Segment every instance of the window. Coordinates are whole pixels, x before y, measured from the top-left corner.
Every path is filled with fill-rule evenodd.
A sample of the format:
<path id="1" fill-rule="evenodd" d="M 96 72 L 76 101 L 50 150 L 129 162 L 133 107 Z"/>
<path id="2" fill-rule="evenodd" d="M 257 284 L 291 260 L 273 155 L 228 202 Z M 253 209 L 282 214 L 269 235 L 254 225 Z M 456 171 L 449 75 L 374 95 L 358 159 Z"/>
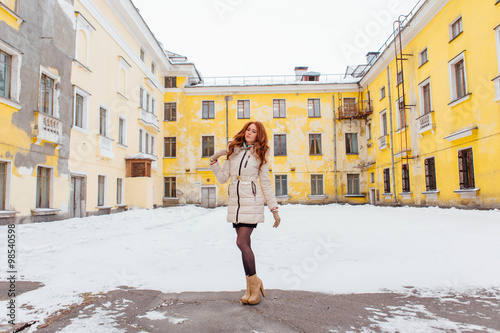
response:
<path id="1" fill-rule="evenodd" d="M 126 139 L 127 137 L 126 132 L 127 134 L 127 127 L 126 125 L 127 123 L 126 119 L 121 116 L 119 116 L 118 129 L 118 144 L 125 146 L 127 143 Z"/>
<path id="2" fill-rule="evenodd" d="M 117 178 L 117 185 L 116 200 L 116 204 L 119 205 L 123 204 L 123 179 L 121 178 Z"/>
<path id="3" fill-rule="evenodd" d="M 323 175 L 313 175 L 315 174 L 311 175 L 311 195 L 324 195 L 323 186 Z"/>
<path id="4" fill-rule="evenodd" d="M 151 110 L 150 110 L 152 114 L 156 114 L 155 110 L 156 108 L 156 102 L 155 98 L 151 97 Z"/>
<path id="5" fill-rule="evenodd" d="M 145 134 L 145 153 L 148 154 L 149 154 L 149 134 L 147 131 Z"/>
<path id="6" fill-rule="evenodd" d="M 75 106 L 73 118 L 73 125 L 77 128 L 86 131 L 88 130 L 89 112 L 88 110 L 89 106 L 89 94 L 85 91 L 77 86 L 75 86 L 74 104 Z"/>
<path id="7" fill-rule="evenodd" d="M 164 103 L 164 120 L 167 121 L 176 121 L 176 102 L 173 102 L 169 103 Z"/>
<path id="8" fill-rule="evenodd" d="M 288 195 L 287 186 L 287 175 L 276 175 L 275 178 L 275 192 L 276 196 L 286 196 Z"/>
<path id="9" fill-rule="evenodd" d="M 370 183 L 374 183 L 375 182 L 374 173 L 375 172 L 371 172 L 370 175 Z"/>
<path id="10" fill-rule="evenodd" d="M 465 81 L 464 64 L 463 59 L 456 64 L 454 65 L 456 84 L 456 93 L 457 98 L 461 98 L 461 97 L 465 96 Z"/>
<path id="11" fill-rule="evenodd" d="M 106 185 L 105 181 L 106 177 L 102 175 L 98 175 L 98 201 L 97 205 L 101 207 L 105 205 L 105 185 Z"/>
<path id="12" fill-rule="evenodd" d="M 176 82 L 176 77 L 165 77 L 165 88 L 175 88 L 177 87 Z"/>
<path id="13" fill-rule="evenodd" d="M 426 47 L 425 49 L 420 52 L 419 55 L 419 66 L 421 66 L 426 63 L 428 62 L 428 52 Z"/>
<path id="14" fill-rule="evenodd" d="M 202 157 L 209 157 L 213 155 L 214 153 L 214 136 L 202 136 Z"/>
<path id="15" fill-rule="evenodd" d="M 387 114 L 386 110 L 385 110 L 380 113 L 380 120 L 381 136 L 385 136 L 388 134 L 387 125 Z"/>
<path id="16" fill-rule="evenodd" d="M 42 73 L 40 83 L 40 111 L 49 115 L 53 116 L 54 112 L 55 80 L 47 75 Z"/>
<path id="17" fill-rule="evenodd" d="M 140 52 L 140 60 L 144 62 L 145 62 L 145 52 L 141 47 Z"/>
<path id="18" fill-rule="evenodd" d="M 308 99 L 308 117 L 321 117 L 320 103 L 320 99 Z"/>
<path id="19" fill-rule="evenodd" d="M 397 122 L 397 126 L 398 130 L 402 130 L 402 129 L 406 128 L 406 113 L 404 101 L 404 97 L 402 97 L 396 102 L 397 108 L 397 115 L 398 113 Z"/>
<path id="20" fill-rule="evenodd" d="M 474 170 L 473 165 L 473 161 L 472 148 L 467 148 L 469 149 L 459 150 L 458 153 L 459 177 L 460 183 L 460 189 L 471 189 L 475 188 Z"/>
<path id="21" fill-rule="evenodd" d="M 164 195 L 165 197 L 169 197 L 171 198 L 176 197 L 176 178 L 174 177 L 164 177 Z"/>
<path id="22" fill-rule="evenodd" d="M 102 136 L 107 137 L 108 135 L 108 130 L 107 125 L 108 119 L 107 121 L 108 115 L 108 113 L 106 109 L 102 107 L 100 107 L 99 126 L 99 134 Z"/>
<path id="23" fill-rule="evenodd" d="M 131 66 L 123 57 L 119 56 L 119 82 L 118 91 L 122 96 L 126 98 L 127 94 L 127 75 L 128 71 L 131 67 Z"/>
<path id="24" fill-rule="evenodd" d="M 11 72 L 12 56 L 0 50 L 0 96 L 5 98 L 10 99 L 10 91 L 11 77 L 10 79 Z"/>
<path id="25" fill-rule="evenodd" d="M 309 154 L 312 155 L 320 155 L 322 154 L 321 139 L 321 134 L 309 134 L 309 146 L 310 146 L 309 150 Z"/>
<path id="26" fill-rule="evenodd" d="M 405 192 L 410 192 L 410 185 L 409 170 L 409 166 L 406 162 L 405 164 L 402 164 L 402 191 Z"/>
<path id="27" fill-rule="evenodd" d="M 250 117 L 250 101 L 248 100 L 238 100 L 237 103 L 238 118 L 241 119 L 249 119 Z"/>
<path id="28" fill-rule="evenodd" d="M 347 174 L 347 181 L 348 195 L 359 195 L 360 193 L 360 175 L 358 174 Z"/>
<path id="29" fill-rule="evenodd" d="M 285 118 L 286 116 L 286 100 L 284 99 L 274 99 L 273 102 L 273 117 L 276 118 Z"/>
<path id="30" fill-rule="evenodd" d="M 0 211 L 7 210 L 11 209 L 9 208 L 11 207 L 7 207 L 6 198 L 7 200 L 7 172 L 8 168 L 7 166 L 7 162 L 0 162 Z"/>
<path id="31" fill-rule="evenodd" d="M 390 179 L 390 170 L 389 168 L 385 168 L 383 171 L 384 181 L 384 193 L 391 193 L 390 184 L 391 184 Z"/>
<path id="32" fill-rule="evenodd" d="M 151 144 L 150 153 L 151 155 L 155 155 L 155 138 L 152 134 L 151 137 Z"/>
<path id="33" fill-rule="evenodd" d="M 372 132 L 371 125 L 371 121 L 368 121 L 366 127 L 366 134 L 367 140 L 371 140 L 372 138 Z"/>
<path id="34" fill-rule="evenodd" d="M 385 99 L 386 94 L 385 90 L 385 86 L 384 85 L 381 89 L 380 87 L 380 99 L 381 101 L 384 97 Z"/>
<path id="35" fill-rule="evenodd" d="M 397 85 L 400 85 L 403 81 L 403 72 L 401 71 L 397 73 Z"/>
<path id="36" fill-rule="evenodd" d="M 75 99 L 75 111 L 74 122 L 74 126 L 78 127 L 83 128 L 83 111 L 84 97 L 77 93 Z"/>
<path id="37" fill-rule="evenodd" d="M 462 19 L 462 17 L 460 17 L 450 24 L 450 41 L 454 39 L 463 32 Z"/>
<path id="38" fill-rule="evenodd" d="M 450 104 L 467 96 L 468 92 L 466 76 L 465 57 L 464 51 L 457 56 L 449 62 L 450 84 L 450 97 L 452 102 Z"/>
<path id="39" fill-rule="evenodd" d="M 176 138 L 174 137 L 165 137 L 164 140 L 164 157 L 176 157 Z"/>
<path id="40" fill-rule="evenodd" d="M 431 80 L 427 79 L 420 85 L 421 99 L 422 97 L 421 104 L 421 114 L 423 115 L 428 113 L 431 112 L 431 96 L 430 85 L 430 81 Z"/>
<path id="41" fill-rule="evenodd" d="M 151 71 L 154 75 L 156 72 L 156 67 L 154 62 L 151 62 Z"/>
<path id="42" fill-rule="evenodd" d="M 147 112 L 151 111 L 149 110 L 150 104 L 150 95 L 147 91 L 146 94 L 145 107 L 145 111 Z"/>
<path id="43" fill-rule="evenodd" d="M 214 101 L 202 101 L 202 119 L 214 119 Z"/>
<path id="44" fill-rule="evenodd" d="M 287 155 L 286 148 L 286 134 L 278 134 L 274 135 L 274 155 L 277 156 L 285 156 Z"/>
<path id="45" fill-rule="evenodd" d="M 347 98 L 343 98 L 344 110 L 344 111 L 346 114 L 347 115 L 352 115 L 356 113 L 357 111 L 356 98 L 352 97 L 345 97 Z"/>
<path id="46" fill-rule="evenodd" d="M 357 133 L 347 133 L 345 134 L 346 142 L 346 154 L 358 154 L 358 146 Z"/>
<path id="47" fill-rule="evenodd" d="M 144 109 L 144 90 L 141 86 L 140 90 L 139 107 L 142 109 Z"/>
<path id="48" fill-rule="evenodd" d="M 142 129 L 139 129 L 139 152 L 143 152 L 143 136 L 144 134 Z"/>
<path id="49" fill-rule="evenodd" d="M 51 169 L 49 168 L 39 166 L 37 169 L 37 173 L 36 204 L 36 208 L 50 208 L 51 179 Z"/>
<path id="50" fill-rule="evenodd" d="M 436 191 L 437 189 L 436 182 L 435 161 L 434 157 L 432 157 L 424 160 L 425 168 L 426 186 L 426 190 L 429 191 Z"/>

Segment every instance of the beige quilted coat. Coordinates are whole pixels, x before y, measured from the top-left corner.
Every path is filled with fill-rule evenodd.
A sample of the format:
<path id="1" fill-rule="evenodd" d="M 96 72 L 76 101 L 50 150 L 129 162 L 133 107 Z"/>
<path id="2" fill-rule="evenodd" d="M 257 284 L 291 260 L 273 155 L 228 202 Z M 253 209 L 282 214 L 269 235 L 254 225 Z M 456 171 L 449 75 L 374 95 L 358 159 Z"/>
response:
<path id="1" fill-rule="evenodd" d="M 265 201 L 270 209 L 278 207 L 274 193 L 270 175 L 268 163 L 264 163 L 259 171 L 260 159 L 252 147 L 247 150 L 241 147 L 235 147 L 234 152 L 224 163 L 221 169 L 219 162 L 211 166 L 211 168 L 218 181 L 223 184 L 230 180 L 228 191 L 228 208 L 227 221 L 233 223 L 246 223 L 251 224 L 264 222 L 264 205 Z M 270 161 L 267 155 L 266 160 Z"/>

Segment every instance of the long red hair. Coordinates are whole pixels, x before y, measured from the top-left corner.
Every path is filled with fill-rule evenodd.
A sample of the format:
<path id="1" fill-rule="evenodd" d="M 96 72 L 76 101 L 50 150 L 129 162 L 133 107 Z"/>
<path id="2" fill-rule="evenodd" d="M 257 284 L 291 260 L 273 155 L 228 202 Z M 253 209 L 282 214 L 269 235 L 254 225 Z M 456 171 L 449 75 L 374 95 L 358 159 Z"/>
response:
<path id="1" fill-rule="evenodd" d="M 257 130 L 257 134 L 256 139 L 254 145 L 254 150 L 257 155 L 260 159 L 259 170 L 263 164 L 267 162 L 265 156 L 268 150 L 269 150 L 267 134 L 264 127 L 262 123 L 258 121 L 251 121 L 246 123 L 242 129 L 233 137 L 233 139 L 229 145 L 227 157 L 228 159 L 234 152 L 234 148 L 237 146 L 242 146 L 245 141 L 245 134 L 248 127 L 252 124 L 256 125 Z"/>

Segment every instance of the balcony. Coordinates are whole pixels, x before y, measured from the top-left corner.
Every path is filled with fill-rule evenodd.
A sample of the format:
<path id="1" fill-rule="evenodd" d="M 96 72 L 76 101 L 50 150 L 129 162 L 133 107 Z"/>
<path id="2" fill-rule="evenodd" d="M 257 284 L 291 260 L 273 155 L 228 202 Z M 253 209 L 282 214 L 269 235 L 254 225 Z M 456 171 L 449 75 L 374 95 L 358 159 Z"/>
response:
<path id="1" fill-rule="evenodd" d="M 339 114 L 339 120 L 344 119 L 361 118 L 365 118 L 373 112 L 371 100 L 362 100 L 354 104 L 348 104 L 342 105 L 338 108 Z"/>
<path id="2" fill-rule="evenodd" d="M 154 113 L 150 112 L 147 111 L 141 108 L 139 108 L 139 112 L 140 112 L 139 118 L 146 126 L 150 126 L 154 129 L 158 131 L 159 131 L 158 119 Z"/>
<path id="3" fill-rule="evenodd" d="M 98 155 L 105 158 L 112 159 L 114 158 L 113 146 L 113 142 L 114 140 L 104 136 L 100 135 L 99 136 L 99 153 Z"/>
<path id="4" fill-rule="evenodd" d="M 429 130 L 433 132 L 433 111 L 431 111 L 421 116 L 416 119 L 418 123 L 418 134 L 421 134 Z"/>
<path id="5" fill-rule="evenodd" d="M 49 115 L 42 113 L 38 111 L 35 111 L 35 123 L 33 131 L 33 135 L 36 139 L 35 144 L 40 145 L 43 141 L 52 143 L 56 145 L 56 149 L 60 149 L 63 141 L 62 133 L 63 127 L 62 121 Z"/>
<path id="6" fill-rule="evenodd" d="M 381 150 L 385 148 L 388 148 L 387 143 L 387 137 L 388 136 L 384 135 L 383 136 L 378 138 L 379 144 L 379 150 Z"/>

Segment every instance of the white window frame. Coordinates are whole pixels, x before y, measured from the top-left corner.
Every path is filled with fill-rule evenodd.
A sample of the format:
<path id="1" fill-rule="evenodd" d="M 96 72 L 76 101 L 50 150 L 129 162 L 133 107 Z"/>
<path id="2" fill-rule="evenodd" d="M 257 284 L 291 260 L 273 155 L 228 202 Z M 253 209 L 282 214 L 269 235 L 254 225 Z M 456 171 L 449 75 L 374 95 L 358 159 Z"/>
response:
<path id="1" fill-rule="evenodd" d="M 120 114 L 118 117 L 119 118 L 118 123 L 118 134 L 117 143 L 118 145 L 123 147 L 127 147 L 127 118 L 124 116 Z M 122 135 L 123 141 L 122 143 L 119 142 L 120 132 L 119 121 L 120 119 L 123 120 L 123 131 Z"/>
<path id="2" fill-rule="evenodd" d="M 89 104 L 90 94 L 84 90 L 79 87 L 75 85 L 74 88 L 74 101 L 73 120 L 73 124 L 72 128 L 76 130 L 85 134 L 89 134 Z M 79 127 L 74 124 L 74 120 L 76 119 L 76 96 L 77 94 L 83 97 L 82 116 L 82 126 L 84 127 Z"/>
<path id="3" fill-rule="evenodd" d="M 35 189 L 36 192 L 36 184 L 38 181 L 38 175 L 37 177 L 38 171 L 38 167 L 42 167 L 48 169 L 50 169 L 50 175 L 49 173 L 50 178 L 49 183 L 49 208 L 53 208 L 53 202 L 54 186 L 53 188 L 54 182 L 54 176 L 55 174 L 54 169 L 56 169 L 52 166 L 39 164 L 37 166 L 36 164 Z M 45 209 L 36 207 L 37 203 L 36 202 L 37 197 L 37 193 L 35 193 L 35 209 Z"/>
<path id="4" fill-rule="evenodd" d="M 156 142 L 156 137 L 154 135 L 150 134 L 150 145 L 151 149 L 150 151 L 150 155 L 152 155 L 156 156 L 156 148 L 155 150 Z"/>
<path id="5" fill-rule="evenodd" d="M 428 58 L 428 49 L 426 46 L 425 48 L 421 50 L 418 54 L 419 66 L 420 67 L 429 61 Z M 422 60 L 422 55 L 425 51 L 426 52 L 427 58 L 427 59 L 424 63 Z"/>
<path id="6" fill-rule="evenodd" d="M 40 102 L 41 102 L 40 89 L 40 81 L 42 74 L 47 76 L 54 80 L 54 84 L 53 107 L 53 113 L 52 117 L 59 119 L 60 117 L 59 101 L 59 97 L 61 92 L 61 80 L 60 76 L 54 73 L 44 66 L 40 65 L 40 70 L 38 78 L 38 94 L 37 92 L 38 100 L 38 111 L 42 113 Z"/>
<path id="7" fill-rule="evenodd" d="M 125 179 L 121 177 L 117 177 L 116 179 L 117 179 L 116 185 L 117 189 L 116 193 L 118 196 L 118 180 L 121 179 L 121 193 L 120 191 L 121 200 L 119 203 L 118 200 L 116 200 L 116 205 L 123 205 L 124 200 L 124 196 L 125 190 L 124 192 L 125 183 Z M 115 198 L 117 199 L 119 198 Z"/>
<path id="8" fill-rule="evenodd" d="M 19 102 L 21 83 L 21 70 L 22 56 L 22 52 L 5 43 L 0 39 L 0 49 L 11 56 L 11 64 L 10 87 L 10 94 L 9 98 L 0 97 L 0 103 L 8 105 L 17 109 L 21 109 L 21 105 L 18 104 Z"/>
<path id="9" fill-rule="evenodd" d="M 498 76 L 494 79 L 493 79 L 495 86 L 495 97 L 494 101 L 500 103 L 500 25 L 499 25 L 495 28 L 496 44 L 497 53 L 498 71 Z"/>
<path id="10" fill-rule="evenodd" d="M 460 15 L 452 21 L 449 25 L 449 37 L 450 42 L 456 38 L 463 33 L 463 22 L 462 15 Z M 455 36 L 453 36 L 453 28 L 452 28 L 455 23 L 461 19 L 461 25 L 460 23 L 461 29 L 461 31 Z"/>
<path id="11" fill-rule="evenodd" d="M 155 62 L 151 61 L 151 72 L 152 74 L 156 74 L 156 66 Z"/>
<path id="12" fill-rule="evenodd" d="M 366 137 L 367 141 L 371 140 L 372 138 L 372 130 L 371 121 L 372 123 L 371 119 L 369 120 L 367 120 L 366 127 Z"/>
<path id="13" fill-rule="evenodd" d="M 401 121 L 401 114 L 402 110 L 400 108 L 400 104 L 403 99 L 403 96 L 396 100 L 396 101 L 397 121 L 397 131 L 400 131 L 405 129 L 407 127 L 403 128 L 402 126 Z M 408 123 L 406 123 L 406 126 L 408 126 Z M 406 118 L 406 115 L 405 116 Z"/>
<path id="14" fill-rule="evenodd" d="M 102 174 L 98 174 L 97 176 L 98 184 L 97 188 L 98 192 L 97 197 L 97 203 L 96 207 L 106 207 L 107 205 L 107 175 Z M 100 206 L 99 203 L 99 192 L 100 194 L 99 187 L 99 176 L 103 176 L 104 178 L 104 182 L 103 201 L 103 205 Z"/>
<path id="15" fill-rule="evenodd" d="M 145 132 L 141 127 L 139 130 L 139 144 L 138 142 L 139 148 L 139 152 L 143 153 L 144 139 L 144 132 Z"/>
<path id="16" fill-rule="evenodd" d="M 468 89 L 467 70 L 465 54 L 465 50 L 448 62 L 449 77 L 450 89 L 450 97 L 451 101 L 450 101 L 449 105 L 452 106 L 456 105 L 463 101 L 467 100 L 471 96 Z M 456 89 L 457 90 L 455 67 L 455 65 L 462 60 L 464 64 L 464 76 L 465 88 L 464 86 L 465 95 L 458 100 Z"/>
<path id="17" fill-rule="evenodd" d="M 0 159 L 0 162 L 5 163 L 6 163 L 6 167 L 5 174 L 6 172 L 5 187 L 5 210 L 3 211 L 10 211 L 10 186 L 12 170 L 12 161 L 10 160 Z"/>
<path id="18" fill-rule="evenodd" d="M 99 127 L 100 129 L 100 110 L 102 107 L 105 111 L 106 109 L 106 124 L 105 122 L 106 130 L 106 135 L 103 136 L 110 139 L 112 136 L 110 130 L 110 108 L 104 104 L 101 103 L 99 106 L 99 122 L 98 120 Z M 104 135 L 98 134 L 102 136 Z"/>
<path id="19" fill-rule="evenodd" d="M 145 151 L 143 151 L 147 154 L 149 154 L 149 132 L 145 131 L 144 142 Z"/>
<path id="20" fill-rule="evenodd" d="M 419 94 L 420 98 L 419 99 L 420 103 L 419 104 L 420 116 L 423 116 L 425 113 L 424 92 L 423 89 L 428 83 L 429 87 L 429 98 L 430 110 L 428 111 L 432 112 L 433 111 L 432 102 L 432 88 L 430 80 L 430 77 L 422 81 L 419 85 Z"/>
<path id="21" fill-rule="evenodd" d="M 150 112 L 154 115 L 156 115 L 155 109 L 156 107 L 156 100 L 151 94 L 151 107 Z"/>
<path id="22" fill-rule="evenodd" d="M 380 100 L 384 99 L 386 97 L 385 86 L 382 86 L 379 90 L 379 94 Z"/>
<path id="23" fill-rule="evenodd" d="M 144 106 L 145 98 L 145 88 L 141 85 L 139 88 L 139 107 L 140 109 L 145 110 Z"/>
<path id="24" fill-rule="evenodd" d="M 139 57 L 141 61 L 145 63 L 146 58 L 146 54 L 144 49 L 141 46 L 140 51 L 140 57 Z"/>
<path id="25" fill-rule="evenodd" d="M 346 175 L 347 191 L 347 195 L 360 195 L 361 193 L 361 175 L 358 173 L 349 173 Z M 349 175 L 353 176 L 357 175 L 358 177 L 358 187 L 356 193 L 354 193 L 356 191 L 352 191 L 353 193 L 349 193 L 349 189 L 350 185 L 349 180 Z M 355 189 L 350 189 L 353 190 Z"/>
<path id="26" fill-rule="evenodd" d="M 387 111 L 385 108 L 384 110 L 380 112 L 379 117 L 380 117 L 380 121 L 381 137 L 389 134 L 388 131 L 388 127 L 387 129 L 389 118 L 388 120 Z M 386 118 L 386 125 L 384 129 L 383 116 L 384 114 Z"/>
<path id="27" fill-rule="evenodd" d="M 90 41 L 91 33 L 96 30 L 84 16 L 79 12 L 76 19 L 76 32 L 75 53 L 75 57 L 77 61 L 88 68 L 90 61 Z M 79 46 L 78 41 L 78 35 L 81 30 L 85 34 L 87 43 L 86 48 L 87 49 L 86 62 L 84 63 L 80 61 L 84 59 L 78 59 L 78 50 Z"/>

